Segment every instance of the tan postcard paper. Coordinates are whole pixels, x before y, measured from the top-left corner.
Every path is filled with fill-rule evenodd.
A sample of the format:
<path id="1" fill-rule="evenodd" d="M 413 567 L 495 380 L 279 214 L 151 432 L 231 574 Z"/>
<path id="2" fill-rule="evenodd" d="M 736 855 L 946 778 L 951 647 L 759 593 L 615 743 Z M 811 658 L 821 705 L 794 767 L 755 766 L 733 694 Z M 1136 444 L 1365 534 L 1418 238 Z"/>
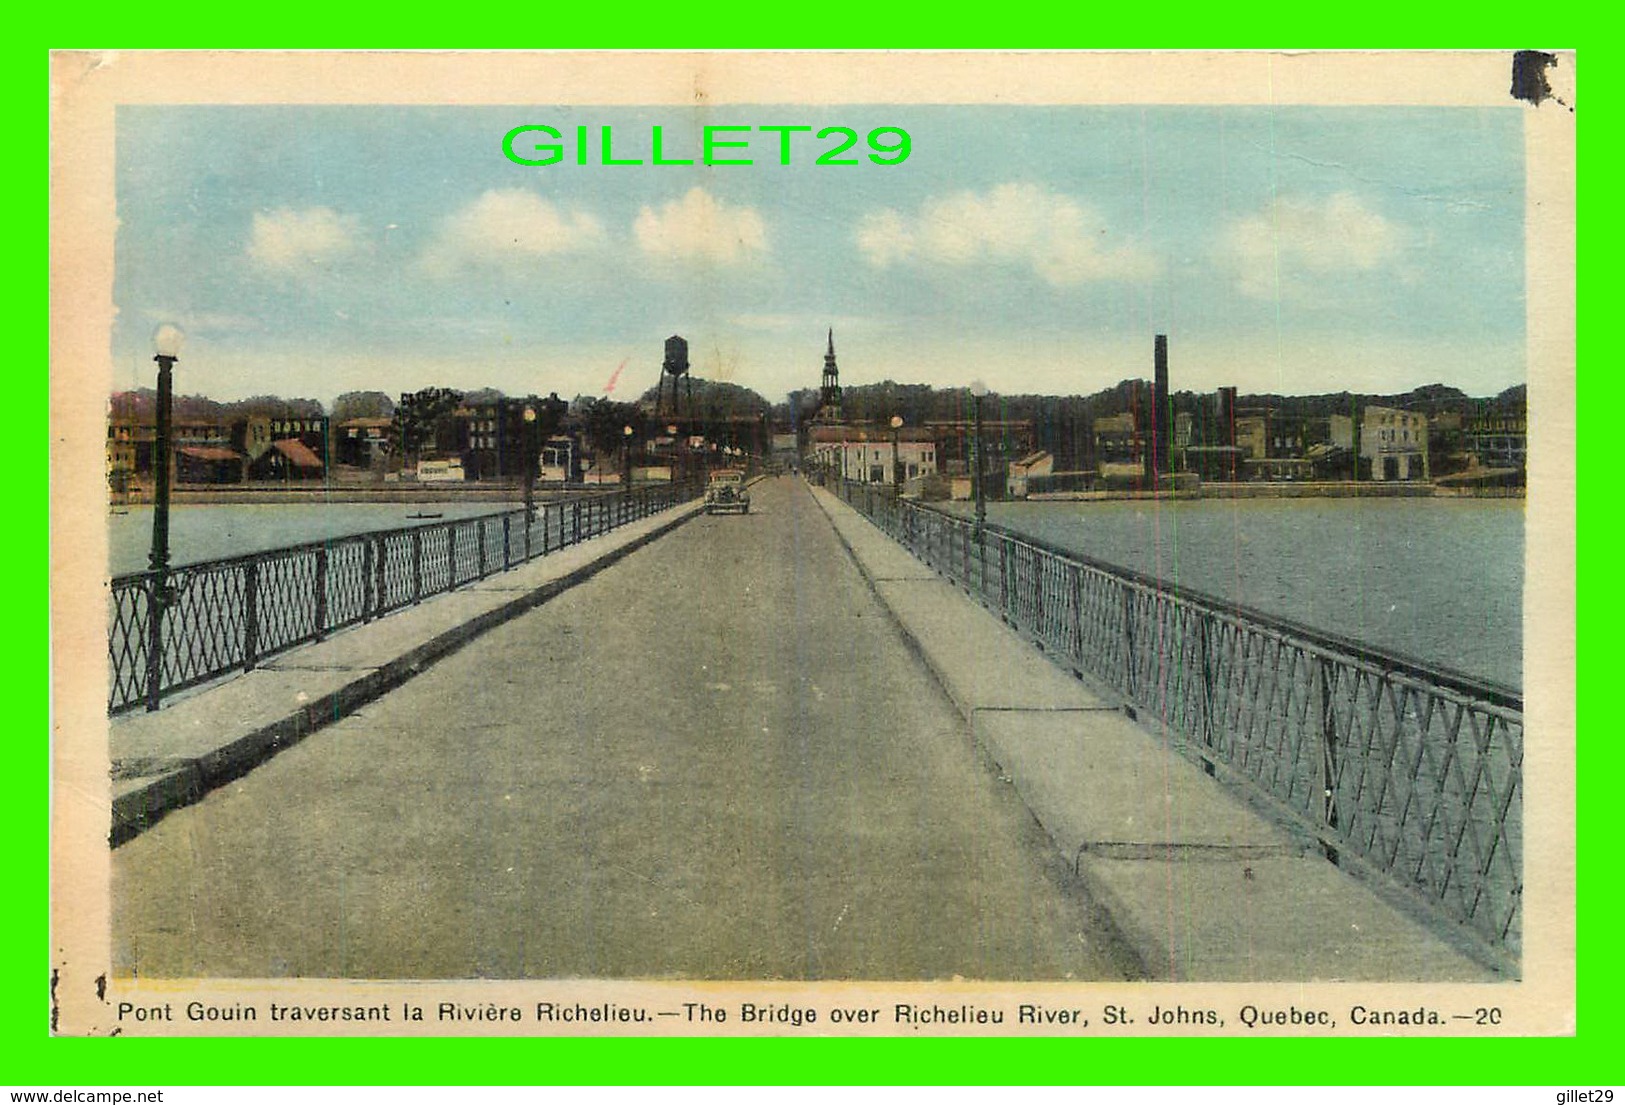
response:
<path id="1" fill-rule="evenodd" d="M 51 59 L 52 1028 L 73 1035 L 1549 1035 L 1575 1032 L 1574 299 L 1575 56 L 1571 53 L 60 52 Z"/>

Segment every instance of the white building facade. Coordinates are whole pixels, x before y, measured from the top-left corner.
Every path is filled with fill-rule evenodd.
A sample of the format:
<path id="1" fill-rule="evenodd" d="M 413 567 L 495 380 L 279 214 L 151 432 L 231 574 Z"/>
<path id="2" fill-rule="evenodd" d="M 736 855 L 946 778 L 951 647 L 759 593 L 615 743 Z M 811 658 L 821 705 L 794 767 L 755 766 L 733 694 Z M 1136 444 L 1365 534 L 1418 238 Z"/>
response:
<path id="1" fill-rule="evenodd" d="M 1370 479 L 1375 482 L 1425 480 L 1431 478 L 1428 451 L 1428 423 L 1426 414 L 1384 407 L 1367 406 L 1362 413 L 1360 441 L 1360 458 L 1369 462 Z"/>
<path id="2" fill-rule="evenodd" d="M 830 432 L 834 428 L 822 427 L 816 431 L 810 450 L 813 463 L 845 480 L 864 483 L 894 483 L 894 444 L 889 433 L 881 431 L 847 430 L 838 434 Z M 936 472 L 937 447 L 933 440 L 908 440 L 906 430 L 895 444 L 895 460 L 902 479 L 907 480 Z"/>

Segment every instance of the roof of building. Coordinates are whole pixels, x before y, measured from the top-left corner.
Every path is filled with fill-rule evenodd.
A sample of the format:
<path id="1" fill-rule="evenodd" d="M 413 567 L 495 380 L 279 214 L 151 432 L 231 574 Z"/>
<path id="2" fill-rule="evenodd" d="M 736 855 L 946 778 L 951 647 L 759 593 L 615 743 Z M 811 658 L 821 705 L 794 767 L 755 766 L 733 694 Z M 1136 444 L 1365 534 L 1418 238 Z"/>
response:
<path id="1" fill-rule="evenodd" d="M 212 446 L 180 446 L 177 451 L 197 460 L 216 461 L 239 461 L 243 459 L 241 455 L 231 449 Z"/>
<path id="2" fill-rule="evenodd" d="M 858 424 L 826 424 L 809 427 L 809 440 L 814 443 L 872 442 L 887 443 L 892 440 L 893 432 L 890 427 L 874 426 Z M 896 431 L 898 440 L 902 442 L 934 442 L 936 435 L 928 429 L 905 426 Z"/>
<path id="3" fill-rule="evenodd" d="M 345 420 L 338 424 L 340 429 L 347 428 L 389 428 L 393 426 L 393 418 L 367 417 L 358 417 Z"/>
<path id="4" fill-rule="evenodd" d="M 999 428 L 1031 428 L 1035 423 L 1030 419 L 1000 420 L 996 419 L 982 419 L 981 424 L 984 431 Z M 972 420 L 927 420 L 925 424 L 928 427 L 948 428 L 970 432 L 976 423 Z"/>
<path id="5" fill-rule="evenodd" d="M 1050 453 L 1046 450 L 1039 450 L 1029 454 L 1014 462 L 1014 466 L 1025 467 L 1035 465 L 1050 457 Z"/>
<path id="6" fill-rule="evenodd" d="M 1316 443 L 1309 446 L 1305 451 L 1305 456 L 1312 459 L 1330 458 L 1350 451 L 1344 447 L 1330 443 Z"/>
<path id="7" fill-rule="evenodd" d="M 297 439 L 282 439 L 272 442 L 272 448 L 281 453 L 298 468 L 323 468 L 322 462 L 310 448 Z"/>

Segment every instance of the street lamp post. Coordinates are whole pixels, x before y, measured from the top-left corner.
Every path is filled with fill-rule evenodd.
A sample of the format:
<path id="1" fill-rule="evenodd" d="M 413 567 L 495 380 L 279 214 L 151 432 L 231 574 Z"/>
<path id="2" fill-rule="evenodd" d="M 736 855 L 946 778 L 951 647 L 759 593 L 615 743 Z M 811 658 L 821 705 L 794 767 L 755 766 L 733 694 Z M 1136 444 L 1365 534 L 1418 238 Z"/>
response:
<path id="1" fill-rule="evenodd" d="M 169 559 L 169 521 L 172 394 L 172 373 L 184 336 L 178 327 L 166 324 L 156 330 L 153 341 L 158 370 L 155 450 L 153 460 L 155 478 L 152 546 L 149 557 L 150 585 L 148 639 L 147 710 L 158 710 L 162 675 L 162 627 L 170 598 L 168 577 Z"/>
<path id="2" fill-rule="evenodd" d="M 535 519 L 535 487 L 539 454 L 537 438 L 536 412 L 533 406 L 527 404 L 523 410 L 524 482 L 525 533 L 524 544 L 526 561 L 531 558 L 531 528 Z"/>
<path id="3" fill-rule="evenodd" d="M 982 478 L 983 458 L 982 423 L 982 401 L 988 393 L 987 385 L 978 378 L 971 383 L 970 391 L 973 398 L 972 485 L 974 504 L 974 536 L 979 545 L 982 541 L 985 522 L 985 497 Z"/>
<path id="4" fill-rule="evenodd" d="M 632 459 L 632 440 L 635 432 L 632 426 L 628 424 L 623 427 L 623 437 L 625 446 L 624 453 L 625 457 L 624 468 L 623 490 L 629 494 L 631 489 L 633 468 Z"/>
<path id="5" fill-rule="evenodd" d="M 900 429 L 905 421 L 900 415 L 895 415 L 889 420 L 892 431 L 892 458 L 893 484 L 896 492 L 900 497 L 903 480 L 899 446 Z"/>

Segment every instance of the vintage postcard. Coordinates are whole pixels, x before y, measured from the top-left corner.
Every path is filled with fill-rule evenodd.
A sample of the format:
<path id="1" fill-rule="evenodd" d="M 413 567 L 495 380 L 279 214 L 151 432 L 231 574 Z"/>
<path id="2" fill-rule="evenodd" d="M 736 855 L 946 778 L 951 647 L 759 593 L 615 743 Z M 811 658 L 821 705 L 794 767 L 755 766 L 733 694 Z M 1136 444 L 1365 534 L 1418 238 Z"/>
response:
<path id="1" fill-rule="evenodd" d="M 726 1035 L 1548 1035 L 1574 1032 L 1574 55 L 1526 53 L 67 53 L 52 58 L 53 1028 L 65 1034 Z"/>

